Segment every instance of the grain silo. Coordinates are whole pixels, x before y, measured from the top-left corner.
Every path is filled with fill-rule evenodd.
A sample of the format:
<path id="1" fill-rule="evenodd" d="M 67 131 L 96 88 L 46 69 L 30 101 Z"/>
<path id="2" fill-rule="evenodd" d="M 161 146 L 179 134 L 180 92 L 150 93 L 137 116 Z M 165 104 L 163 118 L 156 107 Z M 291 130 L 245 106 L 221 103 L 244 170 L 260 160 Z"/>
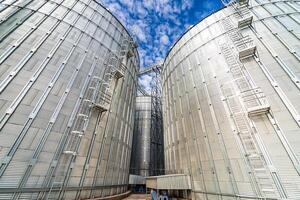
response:
<path id="1" fill-rule="evenodd" d="M 144 177 L 149 176 L 150 172 L 150 160 L 151 126 L 151 96 L 136 96 L 136 107 L 135 116 L 134 131 L 133 144 L 132 149 L 131 164 L 130 168 L 131 174 L 139 175 Z"/>
<path id="2" fill-rule="evenodd" d="M 139 63 L 139 59 L 134 42 L 122 24 L 104 7 L 96 0 L 59 0 L 53 1 L 27 0 L 25 1 L 0 1 L 0 146 L 0 199 L 80 199 L 105 196 L 124 193 L 127 189 L 129 174 L 129 166 L 133 128 L 136 79 Z"/>
<path id="3" fill-rule="evenodd" d="M 162 129 L 161 108 L 157 109 L 156 102 L 158 97 L 149 95 L 150 96 L 136 96 L 136 105 L 135 118 L 133 139 L 130 172 L 132 174 L 141 176 L 145 177 L 150 176 L 160 175 L 164 173 L 163 137 Z"/>
<path id="4" fill-rule="evenodd" d="M 300 7 L 299 2 L 293 1 L 241 0 L 229 2 L 226 7 L 212 14 L 188 30 L 177 42 L 170 51 L 164 62 L 163 81 L 163 93 L 165 157 L 165 164 L 166 172 L 170 174 L 184 174 L 190 177 L 191 198 L 199 199 L 300 199 L 300 168 L 299 164 L 300 146 L 300 102 L 299 82 L 300 66 L 300 19 L 299 15 Z M 179 192 L 176 195 L 187 195 Z"/>

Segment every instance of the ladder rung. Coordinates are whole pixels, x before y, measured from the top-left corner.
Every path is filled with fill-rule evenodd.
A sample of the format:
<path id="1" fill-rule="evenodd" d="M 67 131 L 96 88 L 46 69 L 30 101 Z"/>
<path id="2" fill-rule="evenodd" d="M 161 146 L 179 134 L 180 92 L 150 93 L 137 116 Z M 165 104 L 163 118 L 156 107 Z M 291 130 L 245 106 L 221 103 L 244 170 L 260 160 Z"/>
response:
<path id="1" fill-rule="evenodd" d="M 75 151 L 71 151 L 67 150 L 63 152 L 64 154 L 71 155 L 77 155 L 77 154 Z"/>
<path id="2" fill-rule="evenodd" d="M 260 189 L 263 191 L 261 192 L 274 192 L 276 190 L 269 188 L 271 189 L 265 188 Z"/>
<path id="3" fill-rule="evenodd" d="M 81 117 L 88 118 L 88 115 L 81 113 L 80 114 L 79 112 L 78 117 Z"/>
<path id="4" fill-rule="evenodd" d="M 101 80 L 101 77 L 97 76 L 93 76 L 93 79 L 96 79 Z"/>
<path id="5" fill-rule="evenodd" d="M 77 134 L 82 134 L 82 131 L 78 131 L 74 130 L 70 133 Z"/>
<path id="6" fill-rule="evenodd" d="M 266 169 L 264 168 L 257 168 L 253 170 L 257 171 L 266 171 Z"/>

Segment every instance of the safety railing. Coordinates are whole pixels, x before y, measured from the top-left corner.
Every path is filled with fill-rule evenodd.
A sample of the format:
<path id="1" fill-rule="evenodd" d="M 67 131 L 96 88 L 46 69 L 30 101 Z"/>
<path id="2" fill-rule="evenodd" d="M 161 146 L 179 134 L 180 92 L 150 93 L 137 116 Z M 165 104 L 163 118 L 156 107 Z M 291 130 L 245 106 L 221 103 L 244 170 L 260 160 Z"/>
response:
<path id="1" fill-rule="evenodd" d="M 248 36 L 242 36 L 238 38 L 233 41 L 234 44 L 238 50 L 239 54 L 239 59 L 242 60 L 250 57 L 255 55 L 256 51 L 256 46 L 253 41 L 253 40 L 250 36 L 246 35 Z"/>
<path id="2" fill-rule="evenodd" d="M 100 91 L 98 96 L 94 104 L 93 104 L 95 108 L 99 109 L 101 111 L 105 111 L 109 110 L 109 105 L 111 101 L 112 95 L 109 91 Z"/>
<path id="3" fill-rule="evenodd" d="M 267 100 L 265 95 L 261 90 L 260 88 L 253 88 L 242 92 L 241 95 L 242 98 L 246 108 L 247 108 L 248 116 L 254 116 L 264 114 L 270 111 L 270 106 Z"/>

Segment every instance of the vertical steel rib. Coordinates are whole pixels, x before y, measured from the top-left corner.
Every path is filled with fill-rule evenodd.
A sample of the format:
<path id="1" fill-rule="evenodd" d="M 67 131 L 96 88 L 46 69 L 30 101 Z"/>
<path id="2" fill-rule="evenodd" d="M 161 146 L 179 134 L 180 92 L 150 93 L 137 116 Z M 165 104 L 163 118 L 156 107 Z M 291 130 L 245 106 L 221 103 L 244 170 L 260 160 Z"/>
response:
<path id="1" fill-rule="evenodd" d="M 74 51 L 76 46 L 77 46 L 79 41 L 81 37 L 78 37 L 77 41 L 74 44 L 68 53 L 65 57 L 63 62 L 62 63 L 58 68 L 54 75 L 48 84 L 47 88 L 45 88 L 44 92 L 31 112 L 27 120 L 24 125 L 23 129 L 22 130 L 16 139 L 13 145 L 11 146 L 9 151 L 6 156 L 8 160 L 4 163 L 2 162 L 0 166 L 0 177 L 2 176 L 10 162 L 12 158 L 16 152 L 19 146 L 23 140 L 27 132 L 33 121 L 36 117 L 38 113 L 46 99 L 53 87 L 55 83 L 58 79 L 60 75 L 65 67 L 67 62 L 70 58 Z M 1 130 L 9 118 L 11 113 L 12 113 L 9 109 L 4 116 L 0 119 L 1 125 L 0 130 Z M 61 40 L 63 40 L 62 37 Z M 59 42 L 58 45 L 60 45 Z M 67 33 L 68 35 L 68 30 Z"/>

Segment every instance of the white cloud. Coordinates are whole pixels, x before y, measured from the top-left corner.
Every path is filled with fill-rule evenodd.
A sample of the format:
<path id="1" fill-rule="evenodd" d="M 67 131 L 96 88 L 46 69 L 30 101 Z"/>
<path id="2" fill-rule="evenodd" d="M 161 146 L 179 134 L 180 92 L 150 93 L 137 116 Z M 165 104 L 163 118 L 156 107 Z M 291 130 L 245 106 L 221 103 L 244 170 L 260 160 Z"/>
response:
<path id="1" fill-rule="evenodd" d="M 121 3 L 131 9 L 133 8 L 134 2 L 133 0 L 120 0 Z"/>
<path id="2" fill-rule="evenodd" d="M 194 2 L 191 0 L 183 0 L 182 3 L 181 8 L 182 10 L 189 9 L 191 8 Z"/>
<path id="3" fill-rule="evenodd" d="M 164 45 L 170 44 L 169 43 L 169 37 L 167 35 L 163 35 L 160 39 L 161 43 Z"/>
<path id="4" fill-rule="evenodd" d="M 131 31 L 136 35 L 138 39 L 144 42 L 146 42 L 146 37 L 145 33 L 142 29 L 142 27 L 137 24 L 133 24 L 131 27 Z"/>
<path id="5" fill-rule="evenodd" d="M 203 9 L 195 13 L 194 16 L 199 19 L 207 16 L 214 6 L 214 3 L 210 0 L 131 0 L 103 0 L 104 4 L 111 10 L 124 25 L 135 39 L 136 39 L 139 46 L 138 50 L 140 55 L 140 59 L 141 69 L 163 60 L 170 48 L 178 38 L 190 25 L 189 21 L 190 13 L 190 9 L 195 5 L 199 6 Z M 142 87 L 149 91 L 152 77 L 148 75 L 144 75 L 138 80 Z"/>
<path id="6" fill-rule="evenodd" d="M 154 5 L 154 1 L 150 0 L 143 0 L 143 4 L 146 9 L 151 9 L 155 6 L 152 5 Z"/>
<path id="7" fill-rule="evenodd" d="M 139 83 L 142 87 L 143 88 L 148 92 L 152 91 L 151 90 L 150 84 L 152 80 L 152 76 L 148 75 L 145 75 L 141 77 L 140 76 Z"/>
<path id="8" fill-rule="evenodd" d="M 188 12 L 188 11 L 192 6 L 195 0 L 181 0 L 177 1 L 171 0 L 102 0 L 119 19 L 138 41 L 139 45 L 139 50 L 141 61 L 141 66 L 143 67 L 151 65 L 163 58 L 166 54 L 172 41 L 176 40 L 186 26 L 185 21 L 178 16 Z"/>

